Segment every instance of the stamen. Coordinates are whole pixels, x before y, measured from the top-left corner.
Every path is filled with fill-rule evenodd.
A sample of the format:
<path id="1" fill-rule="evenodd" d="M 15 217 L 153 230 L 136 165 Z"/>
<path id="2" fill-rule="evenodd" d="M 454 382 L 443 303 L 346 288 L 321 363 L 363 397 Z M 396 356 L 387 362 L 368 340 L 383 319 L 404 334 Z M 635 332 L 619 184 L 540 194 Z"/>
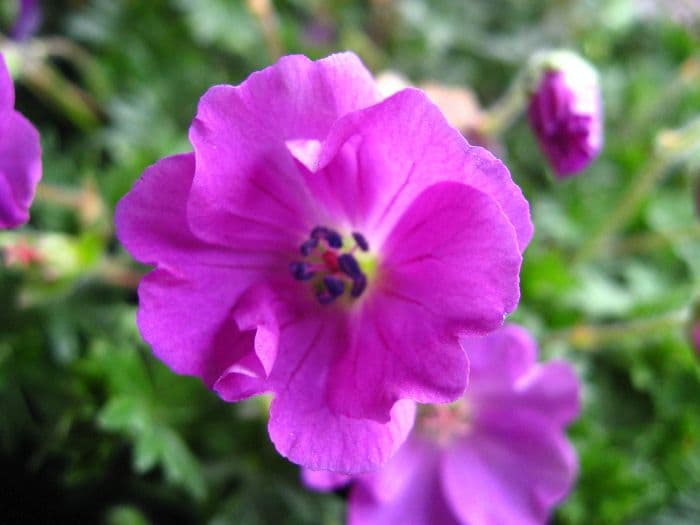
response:
<path id="1" fill-rule="evenodd" d="M 359 265 L 354 257 L 350 254 L 343 254 L 338 257 L 338 265 L 340 270 L 347 275 L 352 278 L 362 274 Z"/>
<path id="2" fill-rule="evenodd" d="M 314 279 L 313 286 L 317 300 L 322 304 L 328 304 L 344 294 L 346 290 L 350 289 L 349 295 L 353 298 L 359 297 L 366 289 L 368 285 L 367 278 L 354 254 L 357 250 L 368 251 L 369 247 L 368 243 L 364 236 L 358 232 L 352 232 L 355 245 L 342 254 L 343 239 L 339 233 L 329 228 L 322 226 L 316 226 L 311 230 L 310 237 L 301 244 L 299 250 L 305 261 L 295 261 L 289 264 L 289 270 L 295 280 L 306 281 Z"/>
<path id="3" fill-rule="evenodd" d="M 325 286 L 325 290 L 321 290 L 316 294 L 317 298 L 321 304 L 328 304 L 343 294 L 345 287 L 345 283 L 336 277 L 327 276 L 322 280 Z"/>
<path id="4" fill-rule="evenodd" d="M 350 293 L 352 298 L 357 298 L 363 293 L 367 286 L 367 279 L 364 274 L 360 273 L 360 274 L 354 277 L 353 282 Z"/>
<path id="5" fill-rule="evenodd" d="M 333 248 L 338 249 L 342 247 L 342 237 L 335 231 L 325 227 L 317 226 L 312 229 L 311 234 L 311 239 L 322 240 L 320 239 L 325 239 L 329 246 L 329 247 Z"/>
<path id="6" fill-rule="evenodd" d="M 326 237 L 328 230 L 327 228 L 319 226 L 316 227 L 311 230 L 311 238 L 317 239 L 317 240 L 326 238 Z"/>
<path id="7" fill-rule="evenodd" d="M 366 239 L 361 233 L 357 232 L 352 232 L 352 236 L 356 243 L 362 251 L 367 252 L 369 249 L 369 245 Z"/>
<path id="8" fill-rule="evenodd" d="M 317 238 L 312 237 L 303 243 L 300 247 L 300 251 L 303 256 L 307 256 L 311 254 L 311 253 L 317 246 L 319 242 Z"/>
<path id="9" fill-rule="evenodd" d="M 345 283 L 341 280 L 335 277 L 331 276 L 326 276 L 323 280 L 325 286 L 328 291 L 333 297 L 337 297 L 343 294 L 345 287 Z"/>
<path id="10" fill-rule="evenodd" d="M 302 262 L 297 261 L 289 264 L 289 269 L 294 279 L 301 281 L 306 281 L 311 279 L 315 274 L 315 272 L 311 270 L 307 264 Z"/>
<path id="11" fill-rule="evenodd" d="M 326 234 L 326 240 L 329 246 L 332 248 L 338 249 L 342 247 L 343 241 L 342 243 L 342 238 L 336 231 L 328 230 Z"/>

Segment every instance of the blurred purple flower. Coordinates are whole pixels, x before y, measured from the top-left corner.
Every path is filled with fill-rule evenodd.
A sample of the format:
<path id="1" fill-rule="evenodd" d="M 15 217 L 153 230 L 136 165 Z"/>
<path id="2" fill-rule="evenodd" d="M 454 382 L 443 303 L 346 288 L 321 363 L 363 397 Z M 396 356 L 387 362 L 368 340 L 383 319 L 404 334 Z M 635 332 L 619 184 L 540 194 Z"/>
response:
<path id="1" fill-rule="evenodd" d="M 303 29 L 303 38 L 308 44 L 318 46 L 330 46 L 337 40 L 337 29 L 332 21 L 323 19 L 315 19 L 305 25 Z"/>
<path id="2" fill-rule="evenodd" d="M 18 13 L 13 26 L 10 32 L 10 36 L 15 40 L 22 41 L 34 35 L 38 29 L 41 22 L 42 14 L 41 8 L 38 0 L 19 0 L 19 4 Z"/>
<path id="3" fill-rule="evenodd" d="M 415 429 L 403 446 L 381 471 L 350 477 L 332 473 L 304 470 L 302 476 L 306 485 L 317 490 L 331 490 L 353 482 L 349 498 L 348 521 L 350 525 L 384 525 L 397 523 L 415 525 L 530 525 L 546 523 L 553 506 L 564 498 L 572 486 L 577 470 L 576 453 L 564 435 L 564 428 L 579 412 L 579 384 L 571 367 L 563 362 L 536 365 L 536 345 L 524 329 L 511 325 L 482 338 L 469 337 L 461 340 L 471 360 L 470 385 L 464 397 L 454 404 L 421 407 Z"/>
<path id="4" fill-rule="evenodd" d="M 0 53 L 0 229 L 14 228 L 29 221 L 29 208 L 42 172 L 40 142 L 38 132 L 27 119 L 14 109 L 14 86 L 3 57 Z"/>
<path id="5" fill-rule="evenodd" d="M 537 80 L 529 101 L 528 114 L 530 124 L 537 137 L 540 146 L 557 176 L 561 178 L 573 175 L 587 167 L 599 154 L 603 144 L 603 121 L 601 97 L 597 74 L 591 66 L 578 56 L 568 52 L 554 52 L 552 60 L 536 58 L 534 67 Z"/>
<path id="6" fill-rule="evenodd" d="M 414 408 L 410 401 L 441 402 L 457 399 L 465 388 L 468 362 L 457 333 L 486 333 L 497 328 L 519 300 L 518 277 L 522 253 L 533 234 L 528 205 L 503 164 L 482 148 L 470 147 L 422 92 L 410 88 L 382 101 L 370 74 L 355 55 L 347 52 L 314 62 L 302 56 L 288 56 L 237 86 L 214 86 L 203 96 L 189 134 L 195 153 L 166 158 L 149 168 L 116 208 L 117 236 L 137 260 L 158 266 L 140 283 L 138 325 L 156 354 L 176 372 L 198 376 L 228 402 L 267 392 L 274 392 L 268 431 L 278 450 L 290 460 L 313 468 L 347 472 L 365 471 L 385 462 L 402 442 L 413 424 Z"/>
<path id="7" fill-rule="evenodd" d="M 691 338 L 693 346 L 695 351 L 700 354 L 700 322 L 695 322 L 691 328 Z"/>
<path id="8" fill-rule="evenodd" d="M 687 328 L 687 334 L 690 344 L 696 353 L 700 356 L 700 301 L 696 301 L 692 308 L 690 319 Z"/>

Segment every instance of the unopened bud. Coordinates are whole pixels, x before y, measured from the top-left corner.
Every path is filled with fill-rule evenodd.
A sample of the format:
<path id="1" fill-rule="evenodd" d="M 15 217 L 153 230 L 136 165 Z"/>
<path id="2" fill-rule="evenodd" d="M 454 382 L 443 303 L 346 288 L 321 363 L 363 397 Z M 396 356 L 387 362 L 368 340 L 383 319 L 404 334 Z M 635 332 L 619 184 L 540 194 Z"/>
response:
<path id="1" fill-rule="evenodd" d="M 537 137 L 541 149 L 553 168 L 556 175 L 561 178 L 573 175 L 587 167 L 599 155 L 603 141 L 603 127 L 602 104 L 598 74 L 590 64 L 573 52 L 561 50 L 537 53 L 532 59 L 529 66 L 527 87 L 529 92 L 528 118 L 531 126 Z"/>

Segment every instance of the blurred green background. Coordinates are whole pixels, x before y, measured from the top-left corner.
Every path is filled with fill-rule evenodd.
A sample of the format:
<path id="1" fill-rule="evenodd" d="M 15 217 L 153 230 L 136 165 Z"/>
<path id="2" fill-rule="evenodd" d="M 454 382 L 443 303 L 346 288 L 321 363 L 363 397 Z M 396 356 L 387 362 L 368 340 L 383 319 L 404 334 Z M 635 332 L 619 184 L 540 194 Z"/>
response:
<path id="1" fill-rule="evenodd" d="M 276 455 L 266 435 L 264 399 L 229 406 L 194 379 L 176 376 L 153 358 L 135 328 L 136 283 L 146 269 L 133 264 L 114 239 L 110 212 L 147 165 L 168 154 L 188 150 L 187 131 L 200 95 L 214 83 L 237 83 L 281 54 L 301 52 L 316 59 L 337 50 L 353 49 L 375 73 L 391 68 L 418 84 L 430 81 L 458 87 L 475 95 L 485 111 L 502 97 L 528 57 L 541 47 L 564 46 L 579 51 L 600 70 L 606 115 L 606 144 L 601 158 L 576 179 L 554 181 L 522 117 L 510 127 L 477 137 L 501 156 L 531 203 L 537 234 L 526 254 L 522 277 L 522 302 L 513 319 L 535 331 L 545 357 L 563 357 L 574 362 L 584 383 L 584 413 L 570 431 L 581 458 L 579 483 L 553 519 L 556 524 L 700 524 L 700 365 L 685 335 L 700 281 L 700 229 L 695 210 L 695 184 L 700 172 L 700 6 L 696 0 L 365 0 L 248 0 L 57 0 L 42 2 L 44 14 L 39 34 L 22 45 L 3 39 L 17 82 L 17 107 L 41 129 L 45 175 L 27 227 L 15 232 L 0 232 L 0 496 L 0 523 L 210 524 L 343 524 L 343 494 L 318 495 L 302 489 L 297 468 Z M 3 28 L 10 26 L 16 3 L 1 0 Z"/>

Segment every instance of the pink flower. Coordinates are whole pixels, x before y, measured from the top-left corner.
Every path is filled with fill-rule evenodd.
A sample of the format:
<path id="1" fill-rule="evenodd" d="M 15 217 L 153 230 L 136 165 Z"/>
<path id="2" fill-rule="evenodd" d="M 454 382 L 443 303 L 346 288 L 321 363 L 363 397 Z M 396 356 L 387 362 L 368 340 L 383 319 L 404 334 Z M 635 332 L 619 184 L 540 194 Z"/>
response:
<path id="1" fill-rule="evenodd" d="M 14 87 L 3 57 L 0 53 L 0 229 L 14 228 L 27 222 L 29 218 L 29 208 L 41 175 L 41 152 L 38 132 L 27 119 L 14 109 Z"/>
<path id="2" fill-rule="evenodd" d="M 346 52 L 313 62 L 302 56 L 288 56 L 237 86 L 214 86 L 202 98 L 189 135 L 195 152 L 167 158 L 150 167 L 118 205 L 115 220 L 119 238 L 136 259 L 157 267 L 140 282 L 138 325 L 157 356 L 178 373 L 196 375 L 228 402 L 267 392 L 274 393 L 268 431 L 279 452 L 299 464 L 343 472 L 365 471 L 387 461 L 413 425 L 414 403 L 453 401 L 464 392 L 468 359 L 457 338 L 460 333 L 486 333 L 498 327 L 519 300 L 518 277 L 522 252 L 533 234 L 527 204 L 503 164 L 483 149 L 470 147 L 420 91 L 408 89 L 381 101 L 372 78 L 355 55 Z"/>
<path id="3" fill-rule="evenodd" d="M 562 51 L 535 57 L 534 62 L 535 76 L 539 79 L 530 98 L 528 112 L 530 124 L 537 137 L 540 147 L 550 163 L 556 175 L 561 178 L 573 175 L 587 167 L 600 153 L 603 141 L 603 121 L 601 96 L 597 73 L 588 63 L 573 53 Z"/>
<path id="4" fill-rule="evenodd" d="M 578 382 L 571 368 L 563 362 L 536 365 L 536 345 L 524 329 L 514 326 L 508 326 L 483 338 L 464 338 L 463 343 L 470 356 L 472 366 L 469 387 L 465 396 L 455 404 L 422 407 L 416 427 L 403 446 L 381 471 L 351 477 L 320 471 L 303 470 L 303 481 L 316 490 L 332 490 L 353 481 L 349 496 L 348 521 L 350 525 L 379 525 L 399 523 L 409 525 L 533 525 L 546 523 L 551 509 L 570 491 L 577 469 L 576 456 L 562 429 L 578 414 Z"/>

